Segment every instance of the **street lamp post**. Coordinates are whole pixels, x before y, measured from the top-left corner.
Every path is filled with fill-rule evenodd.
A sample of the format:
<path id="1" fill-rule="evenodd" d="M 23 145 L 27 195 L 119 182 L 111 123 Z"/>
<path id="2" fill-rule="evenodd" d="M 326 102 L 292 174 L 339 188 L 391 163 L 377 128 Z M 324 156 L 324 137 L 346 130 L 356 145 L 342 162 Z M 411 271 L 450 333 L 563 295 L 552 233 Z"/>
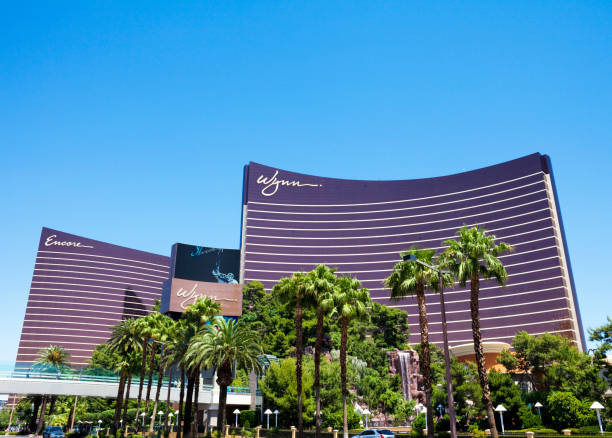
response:
<path id="1" fill-rule="evenodd" d="M 365 418 L 365 427 L 367 430 L 368 426 L 368 416 L 372 414 L 371 413 L 367 407 L 363 412 L 363 414 Z"/>
<path id="2" fill-rule="evenodd" d="M 172 424 L 172 418 L 174 415 L 171 411 L 168 415 L 167 427 L 170 427 Z"/>
<path id="3" fill-rule="evenodd" d="M 265 409 L 267 410 L 263 413 L 267 416 L 267 429 L 269 429 L 269 421 L 270 417 L 269 417 L 272 412 L 270 409 Z"/>
<path id="4" fill-rule="evenodd" d="M 499 404 L 495 409 L 495 411 L 499 412 L 500 416 L 502 431 L 502 435 L 506 434 L 505 433 L 504 423 L 503 418 L 503 412 L 507 410 L 503 405 Z"/>
<path id="5" fill-rule="evenodd" d="M 278 414 L 280 413 L 278 409 L 275 409 L 273 412 L 273 413 L 275 416 L 275 428 L 278 429 Z"/>
<path id="6" fill-rule="evenodd" d="M 142 428 L 144 431 L 144 427 L 145 417 L 146 415 L 143 411 L 140 415 L 142 419 Z"/>
<path id="7" fill-rule="evenodd" d="M 403 258 L 404 261 L 414 261 L 424 266 L 437 272 L 438 276 L 438 284 L 440 299 L 442 324 L 443 342 L 446 373 L 447 400 L 448 406 L 450 425 L 451 438 L 457 438 L 456 421 L 456 415 L 454 405 L 454 400 L 452 384 L 452 379 L 449 348 L 444 296 L 443 293 L 443 275 L 445 272 L 438 268 L 418 260 L 414 254 L 406 254 Z"/>
<path id="8" fill-rule="evenodd" d="M 439 411 L 439 416 L 442 417 L 442 414 L 443 408 L 442 404 L 438 404 L 440 405 L 437 405 L 438 413 Z"/>
<path id="9" fill-rule="evenodd" d="M 534 406 L 538 409 L 538 413 L 540 417 L 541 420 L 541 407 L 543 407 L 543 406 L 540 402 L 536 402 Z"/>
<path id="10" fill-rule="evenodd" d="M 238 425 L 238 417 L 240 414 L 240 410 L 236 408 L 233 412 L 235 415 L 235 426 L 237 429 Z"/>
<path id="11" fill-rule="evenodd" d="M 600 410 L 605 408 L 604 407 L 604 406 L 600 404 L 600 403 L 596 401 L 589 407 L 592 409 L 596 410 L 597 414 L 598 421 L 601 434 L 604 435 L 600 413 Z"/>
<path id="12" fill-rule="evenodd" d="M 421 413 L 423 413 L 425 418 L 425 430 L 428 430 L 427 413 L 427 409 L 424 405 L 421 410 Z"/>

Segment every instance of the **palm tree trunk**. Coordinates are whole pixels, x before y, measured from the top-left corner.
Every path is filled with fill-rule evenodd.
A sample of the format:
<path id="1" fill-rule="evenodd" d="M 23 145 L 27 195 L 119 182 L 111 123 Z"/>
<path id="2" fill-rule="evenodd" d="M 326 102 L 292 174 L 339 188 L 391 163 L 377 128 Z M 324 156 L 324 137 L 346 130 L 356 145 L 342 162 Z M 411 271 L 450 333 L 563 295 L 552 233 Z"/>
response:
<path id="1" fill-rule="evenodd" d="M 76 413 L 77 404 L 78 400 L 78 396 L 74 396 L 73 406 L 71 412 L 70 417 L 68 423 L 70 423 L 70 427 L 69 431 L 72 432 L 74 431 L 74 424 Z"/>
<path id="2" fill-rule="evenodd" d="M 53 413 L 55 407 L 56 399 L 57 401 L 57 396 L 53 395 L 52 397 L 51 395 L 51 403 L 49 408 L 48 417 L 51 417 Z"/>
<path id="3" fill-rule="evenodd" d="M 119 423 L 123 401 L 123 396 L 125 388 L 126 374 L 125 366 L 122 366 L 120 373 L 120 377 L 117 394 L 113 425 L 113 433 L 115 433 L 119 426 Z"/>
<path id="4" fill-rule="evenodd" d="M 314 356 L 314 375 L 315 397 L 316 410 L 315 411 L 315 438 L 320 438 L 321 429 L 320 404 L 320 366 L 321 348 L 323 332 L 323 311 L 320 305 L 317 309 L 317 317 L 316 338 Z"/>
<path id="5" fill-rule="evenodd" d="M 149 404 L 152 385 L 153 379 L 153 374 L 155 366 L 156 344 L 157 343 L 153 343 L 151 350 L 149 365 L 149 371 L 147 389 L 145 404 L 145 412 L 148 416 L 148 410 Z"/>
<path id="6" fill-rule="evenodd" d="M 130 393 L 132 378 L 132 374 L 128 372 L 128 380 L 126 386 L 124 401 L 123 406 L 122 421 L 123 427 L 126 431 L 128 426 L 127 421 L 127 412 Z"/>
<path id="7" fill-rule="evenodd" d="M 185 370 L 183 364 L 180 367 L 181 378 L 181 382 L 179 400 L 179 410 L 178 408 L 179 413 L 176 420 L 177 428 L 177 438 L 181 438 L 182 432 L 182 427 L 181 423 L 183 418 L 183 403 L 185 392 Z"/>
<path id="8" fill-rule="evenodd" d="M 421 282 L 417 287 L 417 298 L 419 313 L 419 320 L 421 336 L 421 372 L 423 376 L 423 383 L 425 395 L 426 414 L 428 427 L 427 432 L 427 437 L 434 438 L 432 399 L 432 387 L 430 361 L 430 349 L 428 335 L 428 323 L 426 307 L 426 299 L 423 285 Z"/>
<path id="9" fill-rule="evenodd" d="M 199 419 L 198 412 L 199 392 L 200 374 L 200 370 L 198 367 L 195 371 L 194 376 L 195 381 L 194 386 L 194 411 L 193 432 L 193 436 L 197 436 L 199 424 L 198 423 Z"/>
<path id="10" fill-rule="evenodd" d="M 154 427 L 155 419 L 155 418 L 157 414 L 157 408 L 161 391 L 161 389 L 163 382 L 163 378 L 164 370 L 161 364 L 160 362 L 160 366 L 157 385 L 155 398 L 153 410 L 153 418 L 151 422 L 149 427 L 149 431 L 152 432 Z"/>
<path id="11" fill-rule="evenodd" d="M 341 377 L 342 404 L 343 418 L 343 438 L 348 438 L 348 430 L 347 407 L 347 397 L 348 393 L 347 384 L 347 365 L 346 361 L 348 330 L 348 318 L 342 315 L 341 324 L 341 336 L 340 355 Z"/>
<path id="12" fill-rule="evenodd" d="M 217 418 L 217 424 L 220 425 L 218 431 L 219 429 L 219 437 L 223 437 L 225 433 L 226 422 L 226 418 L 225 414 L 227 397 L 227 391 L 228 385 L 220 385 L 219 402 L 218 406 L 219 408 Z"/>
<path id="13" fill-rule="evenodd" d="M 42 399 L 42 397 L 38 396 L 34 398 L 33 403 L 33 408 L 32 417 L 29 424 L 28 428 L 31 433 L 34 433 L 37 426 L 37 422 L 39 411 L 41 405 Z"/>
<path id="14" fill-rule="evenodd" d="M 142 352 L 142 360 L 140 377 L 139 386 L 139 390 L 137 404 L 136 418 L 136 422 L 138 422 L 140 412 L 142 396 L 144 381 L 146 370 L 146 360 L 147 352 L 148 338 L 144 340 Z"/>
<path id="15" fill-rule="evenodd" d="M 472 331 L 474 343 L 474 348 L 479 377 L 482 390 L 482 394 L 485 405 L 492 438 L 498 438 L 498 432 L 497 432 L 493 406 L 490 393 L 488 378 L 485 362 L 485 358 L 483 350 L 479 316 L 479 304 L 478 300 L 479 294 L 479 279 L 478 275 L 472 275 L 470 285 L 470 307 L 472 323 Z"/>
<path id="16" fill-rule="evenodd" d="M 169 372 L 168 384 L 167 395 L 165 411 L 164 422 L 164 431 L 168 431 L 168 418 L 170 403 L 170 401 L 172 382 L 174 368 L 171 365 Z"/>
<path id="17" fill-rule="evenodd" d="M 185 401 L 184 418 L 183 437 L 189 438 L 191 435 L 192 413 L 193 405 L 193 395 L 194 383 L 193 372 L 188 371 L 187 374 L 188 379 L 187 384 L 187 389 Z"/>
<path id="18" fill-rule="evenodd" d="M 302 388 L 302 355 L 303 351 L 302 336 L 303 336 L 302 329 L 302 311 L 300 294 L 298 294 L 296 301 L 296 376 L 297 401 L 298 405 L 298 438 L 303 438 L 303 411 Z"/>
<path id="19" fill-rule="evenodd" d="M 36 433 L 37 434 L 39 435 L 41 433 L 44 423 L 46 406 L 47 402 L 47 396 L 45 395 L 42 400 L 41 410 L 39 419 L 37 424 Z"/>

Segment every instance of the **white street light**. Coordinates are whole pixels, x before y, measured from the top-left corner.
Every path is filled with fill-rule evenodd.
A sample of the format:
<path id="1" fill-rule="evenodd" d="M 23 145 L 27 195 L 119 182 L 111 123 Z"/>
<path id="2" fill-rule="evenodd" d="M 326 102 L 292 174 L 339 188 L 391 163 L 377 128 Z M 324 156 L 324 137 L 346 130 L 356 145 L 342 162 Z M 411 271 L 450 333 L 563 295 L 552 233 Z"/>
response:
<path id="1" fill-rule="evenodd" d="M 267 410 L 263 413 L 267 416 L 267 429 L 269 429 L 269 417 L 271 413 L 272 415 L 272 411 L 269 409 L 265 409 Z"/>
<path id="2" fill-rule="evenodd" d="M 146 415 L 143 411 L 140 415 L 142 419 L 142 427 L 144 431 L 144 427 L 145 417 Z"/>
<path id="3" fill-rule="evenodd" d="M 170 412 L 168 415 L 168 424 L 167 424 L 168 426 L 172 425 L 172 417 L 174 416 L 173 412 Z"/>
<path id="4" fill-rule="evenodd" d="M 600 411 L 602 409 L 604 409 L 604 405 L 603 407 L 599 402 L 595 401 L 590 407 L 592 409 L 596 410 L 597 414 L 600 431 L 603 436 L 604 434 L 604 433 L 601 420 Z"/>
<path id="5" fill-rule="evenodd" d="M 161 411 L 158 411 L 157 415 L 159 415 L 160 419 L 159 417 L 159 421 L 160 427 L 162 423 L 161 422 L 161 417 L 164 413 L 164 412 L 160 410 Z"/>
<path id="6" fill-rule="evenodd" d="M 372 414 L 371 413 L 367 407 L 366 408 L 363 412 L 363 414 L 365 418 L 365 427 L 367 430 L 368 426 L 368 416 Z"/>
<path id="7" fill-rule="evenodd" d="M 507 411 L 507 410 L 503 405 L 499 404 L 495 409 L 495 411 L 499 412 L 501 421 L 502 431 L 502 435 L 506 433 L 505 432 L 503 417 L 503 412 Z"/>
<path id="8" fill-rule="evenodd" d="M 238 425 L 238 417 L 240 413 L 240 411 L 239 409 L 235 409 L 233 412 L 235 415 L 235 426 L 237 429 Z"/>
<path id="9" fill-rule="evenodd" d="M 275 428 L 278 429 L 278 414 L 280 413 L 278 409 L 275 409 L 273 412 L 273 413 L 275 416 Z"/>
<path id="10" fill-rule="evenodd" d="M 540 417 L 541 420 L 541 407 L 543 407 L 543 406 L 540 402 L 536 402 L 534 406 L 538 409 L 538 413 Z"/>
<path id="11" fill-rule="evenodd" d="M 604 393 L 604 397 L 607 398 L 612 397 L 612 389 L 608 388 L 610 389 L 607 389 Z"/>

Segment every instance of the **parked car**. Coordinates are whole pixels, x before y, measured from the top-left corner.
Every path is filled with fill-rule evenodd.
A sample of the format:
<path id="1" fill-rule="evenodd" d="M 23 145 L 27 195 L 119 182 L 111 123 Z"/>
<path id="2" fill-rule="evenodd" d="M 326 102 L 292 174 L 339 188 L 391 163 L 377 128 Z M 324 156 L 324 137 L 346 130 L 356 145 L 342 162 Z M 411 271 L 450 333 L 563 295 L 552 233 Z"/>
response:
<path id="1" fill-rule="evenodd" d="M 354 437 L 365 438 L 395 438 L 394 433 L 387 429 L 366 429 Z"/>
<path id="2" fill-rule="evenodd" d="M 47 426 L 43 431 L 43 438 L 64 438 L 65 436 L 64 432 L 63 432 L 61 427 L 57 426 Z"/>

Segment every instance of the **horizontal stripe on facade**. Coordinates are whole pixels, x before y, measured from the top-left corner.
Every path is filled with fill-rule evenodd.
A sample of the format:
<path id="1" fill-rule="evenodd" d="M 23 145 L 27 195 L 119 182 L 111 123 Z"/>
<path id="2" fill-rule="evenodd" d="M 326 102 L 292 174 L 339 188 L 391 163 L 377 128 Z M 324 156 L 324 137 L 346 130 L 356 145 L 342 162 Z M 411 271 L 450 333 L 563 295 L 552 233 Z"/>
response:
<path id="1" fill-rule="evenodd" d="M 69 276 L 65 276 L 42 274 L 34 274 L 33 277 L 45 278 L 58 279 L 67 279 L 79 281 L 86 281 L 108 283 L 116 283 L 121 284 L 134 285 L 138 287 L 144 287 L 155 290 L 159 290 L 162 285 L 150 285 L 136 284 L 131 282 L 110 280 L 93 278 L 95 276 L 91 274 L 91 278 L 86 278 Z"/>
<path id="2" fill-rule="evenodd" d="M 169 273 L 169 269 L 165 271 L 163 270 L 156 269 L 145 267 L 129 265 L 117 263 L 107 262 L 95 260 L 90 260 L 70 258 L 45 256 L 37 255 L 36 261 L 38 262 L 39 259 L 47 260 L 72 261 L 84 263 L 88 263 L 87 266 L 108 265 L 118 266 L 131 268 L 139 270 L 148 271 L 154 272 L 166 275 L 170 274 Z"/>
<path id="3" fill-rule="evenodd" d="M 42 269 L 47 270 L 49 269 L 46 267 L 53 267 L 72 268 L 77 268 L 89 270 L 101 270 L 115 272 L 134 274 L 140 276 L 152 277 L 162 282 L 167 280 L 168 276 L 167 276 L 135 271 L 128 271 L 120 269 L 114 268 L 101 267 L 86 265 L 64 264 L 59 263 L 39 262 L 35 262 L 35 269 Z M 38 265 L 41 265 L 37 268 Z"/>
<path id="4" fill-rule="evenodd" d="M 284 206 L 311 207 L 319 207 L 324 208 L 353 206 L 380 205 L 392 204 L 406 202 L 412 202 L 421 200 L 436 199 L 442 197 L 446 197 L 485 189 L 524 180 L 532 177 L 543 176 L 545 173 L 540 171 L 526 175 L 490 184 L 475 187 L 464 190 L 451 192 L 423 197 L 419 197 L 407 199 L 375 202 L 363 203 L 341 204 L 302 204 L 280 203 L 253 201 L 248 201 L 249 204 Z M 405 181 L 410 183 L 410 180 Z"/>
<path id="5" fill-rule="evenodd" d="M 538 188 L 545 189 L 546 185 L 543 179 L 538 180 L 514 187 L 507 188 L 502 190 L 484 194 L 442 202 L 432 204 L 426 203 L 418 205 L 392 208 L 364 210 L 330 211 L 322 211 L 318 209 L 315 211 L 306 211 L 302 208 L 282 211 L 276 210 L 258 210 L 257 207 L 249 208 L 249 212 L 285 215 L 334 215 L 388 213 L 425 208 L 439 207 L 459 203 L 467 203 L 471 201 L 485 200 L 482 198 L 491 198 L 486 200 L 487 202 L 494 199 L 510 199 L 519 193 L 528 193 L 529 189 L 536 192 Z"/>
<path id="6" fill-rule="evenodd" d="M 127 302 L 131 302 L 144 305 L 153 306 L 155 302 L 155 298 L 151 297 L 145 297 L 131 296 L 124 294 L 118 294 L 103 292 L 62 289 L 44 288 L 38 288 L 30 290 L 30 295 L 43 296 L 70 297 L 91 299 L 114 302 L 120 300 Z M 51 294 L 43 292 L 57 292 L 58 290 L 65 293 L 53 293 Z M 146 299 L 146 303 L 142 301 Z"/>
<path id="7" fill-rule="evenodd" d="M 131 289 L 132 285 L 126 285 L 126 287 L 121 288 L 105 286 L 94 285 L 90 284 L 72 283 L 61 282 L 43 281 L 32 281 L 32 284 L 42 284 L 59 285 L 66 286 L 81 287 L 86 288 L 93 287 L 103 289 L 115 290 L 124 291 L 128 290 L 133 293 L 144 294 L 150 295 L 154 297 L 158 298 L 162 291 L 157 292 L 143 291 L 139 290 Z"/>
<path id="8" fill-rule="evenodd" d="M 404 220 L 417 218 L 422 219 L 443 219 L 453 219 L 457 213 L 466 214 L 473 212 L 485 212 L 495 208 L 499 209 L 547 198 L 547 192 L 543 180 L 538 190 L 532 190 L 510 197 L 494 197 L 486 202 L 479 200 L 470 203 L 462 200 L 460 208 L 454 205 L 422 206 L 405 209 L 401 209 L 390 211 L 352 212 L 332 213 L 328 212 L 324 215 L 320 213 L 314 215 L 309 213 L 297 212 L 276 213 L 259 210 L 248 210 L 248 219 L 255 220 L 285 222 L 292 223 L 296 222 L 305 223 L 332 223 L 355 222 L 371 222 L 383 220 L 400 219 Z M 401 211 L 414 213 L 396 216 Z M 286 216 L 291 213 L 290 219 Z"/>
<path id="9" fill-rule="evenodd" d="M 105 256 L 98 254 L 92 254 L 80 253 L 61 251 L 43 250 L 39 250 L 38 253 L 44 253 L 68 255 L 76 255 L 84 257 L 100 258 L 104 259 L 125 261 L 133 263 L 143 264 L 148 265 L 161 267 L 166 269 L 166 271 L 169 271 L 169 266 L 165 264 L 153 263 L 134 259 L 114 257 L 112 256 Z"/>
<path id="10" fill-rule="evenodd" d="M 34 269 L 34 275 L 41 276 L 45 276 L 44 272 L 64 273 L 69 274 L 79 274 L 95 276 L 96 277 L 101 276 L 113 278 L 117 279 L 134 280 L 141 282 L 147 282 L 156 285 L 155 287 L 161 287 L 161 286 L 165 280 L 154 280 L 137 277 L 131 277 L 115 274 L 110 274 L 88 271 L 78 271 L 59 269 L 39 268 Z"/>

